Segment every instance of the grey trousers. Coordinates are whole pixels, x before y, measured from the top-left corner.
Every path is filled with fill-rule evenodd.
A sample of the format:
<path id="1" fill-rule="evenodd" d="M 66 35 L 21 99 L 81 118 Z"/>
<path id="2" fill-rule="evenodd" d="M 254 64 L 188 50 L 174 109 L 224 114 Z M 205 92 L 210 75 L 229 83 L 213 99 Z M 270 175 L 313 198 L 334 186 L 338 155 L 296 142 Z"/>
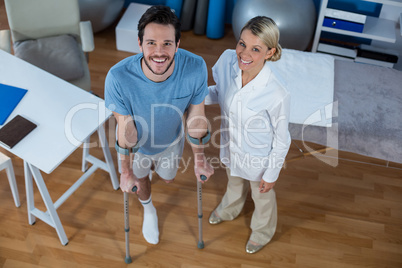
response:
<path id="1" fill-rule="evenodd" d="M 250 238 L 250 240 L 259 244 L 264 245 L 270 241 L 275 233 L 277 222 L 277 208 L 275 191 L 272 189 L 266 193 L 260 193 L 258 188 L 259 188 L 260 181 L 249 181 L 239 177 L 230 176 L 230 170 L 227 168 L 228 183 L 226 192 L 215 211 L 224 221 L 232 220 L 239 215 L 245 203 L 249 189 L 251 187 L 251 195 L 254 202 L 255 209 L 252 216 L 250 227 L 252 231 Z"/>

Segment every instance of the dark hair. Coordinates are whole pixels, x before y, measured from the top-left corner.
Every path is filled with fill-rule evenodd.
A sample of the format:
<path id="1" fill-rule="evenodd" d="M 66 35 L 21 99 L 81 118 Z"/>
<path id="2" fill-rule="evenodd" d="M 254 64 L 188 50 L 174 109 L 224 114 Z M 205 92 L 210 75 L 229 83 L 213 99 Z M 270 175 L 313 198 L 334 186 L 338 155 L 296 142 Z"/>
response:
<path id="1" fill-rule="evenodd" d="M 170 24 L 174 26 L 175 30 L 175 39 L 176 45 L 180 39 L 181 35 L 181 25 L 180 21 L 174 13 L 170 8 L 166 6 L 159 5 L 157 6 L 153 6 L 148 9 L 142 16 L 139 21 L 138 26 L 138 36 L 140 40 L 141 45 L 143 41 L 144 31 L 145 27 L 150 23 L 155 23 L 164 25 L 168 25 Z"/>

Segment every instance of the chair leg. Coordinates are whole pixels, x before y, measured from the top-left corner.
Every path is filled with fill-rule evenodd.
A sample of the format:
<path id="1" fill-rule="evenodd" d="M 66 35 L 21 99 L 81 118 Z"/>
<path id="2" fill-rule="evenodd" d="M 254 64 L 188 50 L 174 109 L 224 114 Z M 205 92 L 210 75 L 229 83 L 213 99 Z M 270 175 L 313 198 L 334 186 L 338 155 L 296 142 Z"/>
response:
<path id="1" fill-rule="evenodd" d="M 18 190 L 16 182 L 15 175 L 11 159 L 9 159 L 8 158 L 7 163 L 6 171 L 10 186 L 14 200 L 16 207 L 20 207 L 20 202 Z"/>

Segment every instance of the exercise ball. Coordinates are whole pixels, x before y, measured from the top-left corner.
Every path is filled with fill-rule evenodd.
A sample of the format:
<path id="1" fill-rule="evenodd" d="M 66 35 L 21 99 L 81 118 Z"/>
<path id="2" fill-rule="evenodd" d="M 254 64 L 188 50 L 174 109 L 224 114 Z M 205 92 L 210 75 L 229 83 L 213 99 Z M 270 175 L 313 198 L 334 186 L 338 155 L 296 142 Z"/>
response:
<path id="1" fill-rule="evenodd" d="M 237 40 L 239 39 L 241 30 L 248 20 L 256 16 L 266 16 L 272 18 L 276 23 L 280 31 L 280 38 L 279 42 L 283 48 L 295 49 L 303 51 L 307 49 L 313 37 L 316 24 L 316 18 L 317 16 L 315 6 L 313 0 L 237 0 L 233 11 L 232 20 L 232 24 L 233 32 Z"/>
<path id="2" fill-rule="evenodd" d="M 117 18 L 119 16 L 124 4 L 124 0 L 79 0 L 79 4 L 81 21 L 91 21 L 93 32 L 95 33 L 105 29 L 113 23 Z"/>

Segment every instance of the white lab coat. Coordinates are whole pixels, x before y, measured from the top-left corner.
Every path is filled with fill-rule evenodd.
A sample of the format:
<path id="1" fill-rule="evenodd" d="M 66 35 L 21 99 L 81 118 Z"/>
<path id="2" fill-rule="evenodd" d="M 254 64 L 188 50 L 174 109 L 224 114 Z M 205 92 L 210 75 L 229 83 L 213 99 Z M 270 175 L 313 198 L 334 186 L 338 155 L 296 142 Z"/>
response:
<path id="1" fill-rule="evenodd" d="M 219 103 L 221 110 L 221 122 L 220 159 L 230 170 L 232 176 L 238 176 L 251 181 L 260 181 L 262 177 L 266 182 L 275 182 L 278 177 L 291 143 L 288 127 L 290 110 L 290 94 L 279 80 L 271 71 L 267 63 L 255 78 L 242 88 L 242 78 L 235 50 L 226 50 L 220 57 L 212 69 L 213 77 L 216 85 L 209 87 L 209 94 L 205 100 L 205 105 Z"/>

